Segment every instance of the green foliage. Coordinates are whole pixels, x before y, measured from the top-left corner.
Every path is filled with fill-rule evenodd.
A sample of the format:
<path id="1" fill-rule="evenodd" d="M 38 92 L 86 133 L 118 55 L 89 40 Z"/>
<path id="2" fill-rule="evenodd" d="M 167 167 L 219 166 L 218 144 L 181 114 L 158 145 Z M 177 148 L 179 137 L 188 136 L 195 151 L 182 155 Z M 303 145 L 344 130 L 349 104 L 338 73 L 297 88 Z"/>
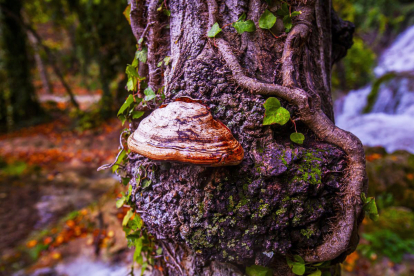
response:
<path id="1" fill-rule="evenodd" d="M 366 233 L 362 234 L 362 237 L 367 240 L 370 244 L 360 244 L 357 249 L 365 256 L 369 258 L 375 254 L 379 254 L 388 257 L 392 261 L 399 264 L 402 260 L 404 254 L 414 254 L 414 239 L 403 239 L 397 234 L 387 229 L 383 229 L 372 233 Z"/>
<path id="2" fill-rule="evenodd" d="M 301 231 L 300 231 L 302 235 L 306 237 L 308 240 L 314 233 L 315 232 L 311 229 L 301 229 Z"/>
<path id="3" fill-rule="evenodd" d="M 296 275 L 304 275 L 306 269 L 305 266 L 305 262 L 303 259 L 303 258 L 298 255 L 293 255 L 294 259 L 293 260 L 288 257 L 287 258 L 287 262 L 288 266 L 292 269 L 292 272 Z"/>
<path id="4" fill-rule="evenodd" d="M 15 162 L 13 163 L 9 163 L 9 164 L 1 162 L 1 158 L 0 161 L 0 175 L 5 176 L 19 176 L 23 174 L 28 168 L 28 167 L 27 163 L 20 161 Z"/>
<path id="5" fill-rule="evenodd" d="M 273 274 L 273 270 L 270 268 L 265 267 L 256 265 L 253 265 L 249 267 L 246 267 L 246 272 L 247 276 L 272 276 Z"/>
<path id="6" fill-rule="evenodd" d="M 289 111 L 282 107 L 278 99 L 277 99 L 273 97 L 269 97 L 264 104 L 265 112 L 263 123 L 263 125 L 269 125 L 277 123 L 278 124 L 282 125 L 286 124 L 289 120 L 290 119 L 290 115 Z"/>
<path id="7" fill-rule="evenodd" d="M 246 15 L 244 12 L 236 22 L 232 23 L 232 25 L 236 30 L 239 33 L 237 34 L 242 34 L 245 32 L 252 32 L 256 30 L 256 28 L 254 22 L 251 20 L 244 20 L 246 19 Z"/>
<path id="8" fill-rule="evenodd" d="M 299 144 L 303 144 L 303 142 L 305 138 L 305 136 L 301 133 L 292 133 L 290 136 L 291 141 L 296 143 Z"/>
<path id="9" fill-rule="evenodd" d="M 289 6 L 287 3 L 283 3 L 281 7 L 281 8 L 276 11 L 276 15 L 282 19 L 285 29 L 286 33 L 290 31 L 293 26 L 292 19 L 297 16 L 301 14 L 301 11 L 297 11 L 291 12 L 290 13 Z"/>
<path id="10" fill-rule="evenodd" d="M 323 271 L 323 276 L 327 275 L 327 276 L 331 275 L 328 270 L 330 266 L 331 265 L 329 261 L 328 262 L 312 263 L 305 263 L 305 262 L 302 257 L 298 255 L 294 255 L 292 260 L 291 258 L 287 256 L 286 258 L 288 266 L 291 268 L 292 272 L 296 275 L 305 275 L 305 273 L 309 276 L 321 276 Z"/>
<path id="11" fill-rule="evenodd" d="M 333 75 L 332 82 L 334 87 L 345 86 L 346 89 L 354 89 L 358 87 L 362 86 L 371 81 L 373 77 L 372 68 L 374 65 L 376 60 L 376 56 L 372 49 L 362 39 L 358 37 L 354 37 L 354 43 L 352 47 L 348 52 L 345 58 L 337 65 Z M 343 76 L 340 75 L 338 71 L 338 67 L 341 68 Z"/>
<path id="12" fill-rule="evenodd" d="M 217 34 L 219 34 L 222 30 L 217 22 L 216 23 L 215 22 L 209 31 L 208 30 L 207 36 L 211 38 L 213 38 L 217 36 Z"/>
<path id="13" fill-rule="evenodd" d="M 275 15 L 267 9 L 266 9 L 259 19 L 259 27 L 263 29 L 271 29 L 274 25 L 276 23 L 276 19 L 277 19 Z"/>
<path id="14" fill-rule="evenodd" d="M 375 198 L 373 197 L 366 198 L 365 193 L 362 193 L 361 196 L 362 201 L 364 205 L 363 208 L 363 209 L 369 217 L 371 219 L 374 221 L 377 221 L 379 217 L 377 206 L 375 202 Z"/>
<path id="15" fill-rule="evenodd" d="M 385 74 L 373 82 L 375 83 L 372 84 L 372 88 L 370 93 L 367 98 L 367 104 L 363 110 L 363 113 L 370 113 L 378 97 L 379 87 L 380 89 L 381 84 L 389 81 L 396 77 L 396 75 L 394 72 L 390 72 Z"/>
<path id="16" fill-rule="evenodd" d="M 135 59 L 140 61 L 141 62 L 145 63 L 147 62 L 148 50 L 146 47 L 142 47 L 142 48 L 140 51 L 138 48 L 135 54 Z"/>
<path id="17" fill-rule="evenodd" d="M 160 67 L 164 64 L 165 66 L 169 66 L 168 65 L 170 61 L 171 57 L 167 56 L 166 57 L 156 65 L 158 66 L 156 67 Z"/>

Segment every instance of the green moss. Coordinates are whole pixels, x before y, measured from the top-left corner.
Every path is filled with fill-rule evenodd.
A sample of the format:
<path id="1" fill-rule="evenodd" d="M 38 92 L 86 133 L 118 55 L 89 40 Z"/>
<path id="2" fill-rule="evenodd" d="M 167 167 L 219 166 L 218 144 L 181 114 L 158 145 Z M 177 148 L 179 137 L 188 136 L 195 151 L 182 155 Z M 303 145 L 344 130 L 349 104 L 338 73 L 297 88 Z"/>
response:
<path id="1" fill-rule="evenodd" d="M 321 159 L 316 156 L 315 155 L 316 152 L 309 152 L 305 154 L 304 161 L 299 168 L 299 172 L 301 173 L 301 176 L 295 176 L 292 181 L 296 181 L 301 180 L 310 184 L 315 185 L 320 184 L 321 182 L 321 176 L 322 172 L 321 171 L 320 162 L 314 162 L 317 161 L 322 161 Z"/>
<path id="2" fill-rule="evenodd" d="M 210 244 L 207 240 L 207 236 L 205 233 L 204 229 L 199 229 L 195 231 L 191 237 L 188 242 L 196 248 L 209 248 L 213 247 L 213 244 Z"/>
<path id="3" fill-rule="evenodd" d="M 301 234 L 307 238 L 308 240 L 314 233 L 315 232 L 311 229 L 301 229 Z"/>
<path id="4" fill-rule="evenodd" d="M 276 211 L 275 213 L 278 217 L 279 216 L 283 214 L 287 211 L 287 209 L 282 207 L 282 208 Z"/>

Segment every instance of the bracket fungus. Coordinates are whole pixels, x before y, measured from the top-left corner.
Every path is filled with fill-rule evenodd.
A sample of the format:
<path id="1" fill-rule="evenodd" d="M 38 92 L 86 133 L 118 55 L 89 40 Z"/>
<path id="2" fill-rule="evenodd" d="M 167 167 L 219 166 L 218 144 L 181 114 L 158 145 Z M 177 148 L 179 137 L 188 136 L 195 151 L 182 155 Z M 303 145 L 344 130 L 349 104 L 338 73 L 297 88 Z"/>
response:
<path id="1" fill-rule="evenodd" d="M 220 166 L 236 165 L 240 164 L 244 157 L 244 151 L 241 145 L 233 136 L 230 130 L 222 123 L 214 119 L 208 108 L 198 101 L 188 98 L 179 98 L 178 100 L 161 107 L 152 112 L 149 116 L 142 120 L 135 132 L 128 139 L 128 146 L 131 151 L 140 154 L 153 160 L 162 161 L 178 162 L 209 166 L 213 167 Z"/>

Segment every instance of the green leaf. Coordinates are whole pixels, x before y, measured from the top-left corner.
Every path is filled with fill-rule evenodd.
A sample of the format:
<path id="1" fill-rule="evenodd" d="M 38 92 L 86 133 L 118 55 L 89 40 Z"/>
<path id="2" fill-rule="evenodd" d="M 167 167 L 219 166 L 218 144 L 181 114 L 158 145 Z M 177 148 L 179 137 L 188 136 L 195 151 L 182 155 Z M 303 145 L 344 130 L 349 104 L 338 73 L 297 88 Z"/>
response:
<path id="1" fill-rule="evenodd" d="M 305 264 L 305 262 L 303 258 L 299 255 L 294 255 L 294 260 L 299 263 L 301 264 Z"/>
<path id="2" fill-rule="evenodd" d="M 163 61 L 160 61 L 157 65 L 157 67 L 161 67 L 163 63 Z"/>
<path id="3" fill-rule="evenodd" d="M 287 3 L 283 3 L 281 9 L 285 14 L 289 14 L 289 5 Z"/>
<path id="4" fill-rule="evenodd" d="M 134 103 L 134 99 L 133 95 L 129 95 L 125 102 L 124 103 L 119 110 L 117 116 L 118 116 L 124 113 L 124 111 L 128 108 Z"/>
<path id="5" fill-rule="evenodd" d="M 281 107 L 280 101 L 276 98 L 275 97 L 271 97 L 267 99 L 264 104 L 264 107 L 267 112 L 274 112 Z"/>
<path id="6" fill-rule="evenodd" d="M 277 18 L 267 9 L 266 9 L 259 19 L 259 27 L 263 29 L 271 29 L 274 25 L 276 21 Z"/>
<path id="7" fill-rule="evenodd" d="M 252 20 L 249 20 L 245 21 L 238 21 L 232 24 L 232 25 L 236 30 L 239 33 L 237 34 L 242 34 L 245 32 L 252 32 L 256 30 L 256 28 L 254 23 Z"/>
<path id="8" fill-rule="evenodd" d="M 137 68 L 139 64 L 139 61 L 134 57 L 133 61 L 131 65 L 135 68 Z"/>
<path id="9" fill-rule="evenodd" d="M 303 275 L 305 272 L 305 265 L 301 263 L 294 263 L 292 268 L 292 272 L 297 275 Z"/>
<path id="10" fill-rule="evenodd" d="M 171 58 L 170 56 L 166 56 L 163 61 L 164 61 L 164 63 L 167 67 L 169 63 Z"/>
<path id="11" fill-rule="evenodd" d="M 146 47 L 142 47 L 142 50 L 137 50 L 135 54 L 135 58 L 144 63 L 147 61 L 147 57 L 148 51 Z"/>
<path id="12" fill-rule="evenodd" d="M 123 219 L 122 226 L 126 226 L 128 222 L 134 213 L 132 209 L 129 209 L 127 213 Z"/>
<path id="13" fill-rule="evenodd" d="M 322 274 L 321 270 L 317 269 L 317 270 L 309 274 L 308 276 L 321 276 Z"/>
<path id="14" fill-rule="evenodd" d="M 279 108 L 275 111 L 277 112 L 267 112 L 266 110 L 265 116 L 263 121 L 263 125 L 269 125 L 277 123 L 278 124 L 282 125 L 286 124 L 289 120 L 290 119 L 290 115 L 289 111 L 282 107 Z"/>
<path id="15" fill-rule="evenodd" d="M 130 178 L 126 177 L 122 177 L 121 180 L 123 185 L 125 186 L 129 184 Z"/>
<path id="16" fill-rule="evenodd" d="M 377 206 L 375 200 L 375 198 L 370 198 L 369 202 L 364 206 L 364 210 L 368 213 L 371 220 L 376 221 L 380 218 L 379 217 Z"/>
<path id="17" fill-rule="evenodd" d="M 137 78 L 133 77 L 129 77 L 128 79 L 127 86 L 127 90 L 130 91 L 136 91 L 137 87 Z"/>
<path id="18" fill-rule="evenodd" d="M 290 135 L 290 139 L 293 143 L 294 142 L 298 144 L 303 144 L 303 142 L 305 138 L 305 136 L 301 133 L 293 133 Z"/>
<path id="19" fill-rule="evenodd" d="M 299 15 L 303 13 L 300 11 L 295 11 L 291 13 L 291 17 L 294 17 Z"/>
<path id="20" fill-rule="evenodd" d="M 145 111 L 134 111 L 132 114 L 132 119 L 137 119 L 143 116 L 144 112 Z"/>
<path id="21" fill-rule="evenodd" d="M 207 35 L 208 37 L 212 38 L 216 36 L 216 35 L 222 31 L 222 29 L 220 28 L 218 23 L 216 22 L 211 28 L 208 32 Z"/>
<path id="22" fill-rule="evenodd" d="M 126 199 L 123 195 L 122 198 L 118 199 L 116 202 L 116 207 L 119 208 L 123 206 L 125 202 Z"/>
<path id="23" fill-rule="evenodd" d="M 131 9 L 131 5 L 128 5 L 124 11 L 123 14 L 129 23 L 130 24 L 131 24 L 130 15 Z"/>
<path id="24" fill-rule="evenodd" d="M 149 101 L 155 98 L 156 96 L 155 92 L 153 91 L 151 87 L 147 87 L 144 91 L 145 97 L 145 101 Z"/>
<path id="25" fill-rule="evenodd" d="M 151 185 L 152 181 L 149 179 L 144 179 L 142 183 L 142 189 L 146 189 L 147 188 Z"/>
<path id="26" fill-rule="evenodd" d="M 135 242 L 134 247 L 135 245 L 135 250 L 133 258 L 137 263 L 142 264 L 142 258 L 141 254 L 143 246 L 143 241 L 142 243 L 143 237 L 139 237 Z"/>
<path id="27" fill-rule="evenodd" d="M 272 276 L 273 274 L 273 272 L 271 268 L 267 268 L 262 266 L 254 265 L 253 265 L 249 267 L 246 267 L 246 274 L 249 276 Z"/>
<path id="28" fill-rule="evenodd" d="M 283 19 L 283 23 L 286 30 L 285 29 L 286 33 L 290 31 L 293 26 L 292 22 L 292 18 L 288 15 L 286 15 Z"/>
<path id="29" fill-rule="evenodd" d="M 365 202 L 366 204 L 367 200 L 365 193 L 361 193 L 361 198 L 364 204 Z"/>
<path id="30" fill-rule="evenodd" d="M 132 65 L 127 65 L 126 69 L 126 73 L 128 76 L 129 77 L 134 77 L 138 78 L 140 77 L 136 69 L 137 68 Z"/>
<path id="31" fill-rule="evenodd" d="M 142 44 L 143 40 L 142 36 L 138 41 L 138 44 Z"/>
<path id="32" fill-rule="evenodd" d="M 169 16 L 167 17 L 171 16 L 171 11 L 167 9 L 166 9 L 162 11 L 164 12 L 163 13 L 167 16 Z"/>

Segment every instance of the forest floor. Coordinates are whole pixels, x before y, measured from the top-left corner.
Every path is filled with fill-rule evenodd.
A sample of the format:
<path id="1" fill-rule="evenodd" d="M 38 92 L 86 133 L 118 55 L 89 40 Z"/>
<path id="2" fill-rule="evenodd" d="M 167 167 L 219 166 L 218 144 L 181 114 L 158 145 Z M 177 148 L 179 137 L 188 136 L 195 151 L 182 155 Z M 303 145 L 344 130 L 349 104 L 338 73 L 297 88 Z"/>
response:
<path id="1" fill-rule="evenodd" d="M 91 272 L 98 272 L 102 275 L 126 275 L 131 268 L 133 251 L 128 249 L 121 222 L 127 210 L 115 208 L 116 197 L 124 188 L 110 171 L 96 172 L 97 167 L 112 162 L 117 152 L 121 127 L 118 120 L 113 119 L 92 130 L 79 131 L 73 128 L 70 118 L 64 116 L 54 121 L 33 127 L 20 130 L 0 137 L 0 228 L 2 232 L 0 239 L 0 275 L 10 275 L 17 272 L 17 275 L 65 275 L 98 275 Z"/>
<path id="2" fill-rule="evenodd" d="M 112 162 L 117 152 L 119 137 L 122 128 L 118 120 L 112 119 L 91 129 L 84 130 L 74 125 L 71 116 L 62 116 L 53 121 L 0 136 L 0 228 L 2 232 L 0 239 L 0 275 L 94 275 L 127 275 L 131 269 L 133 249 L 128 249 L 121 222 L 127 210 L 123 208 L 119 209 L 115 207 L 116 197 L 125 189 L 109 171 L 97 172 L 96 167 Z M 414 275 L 414 255 L 407 254 L 409 250 L 406 244 L 414 243 L 414 216 L 412 210 L 414 206 L 414 155 L 404 152 L 389 154 L 378 148 L 367 149 L 368 172 L 370 179 L 370 194 L 376 194 L 381 215 L 379 222 L 374 223 L 366 219 L 363 225 L 364 234 L 358 250 L 349 256 L 343 266 L 344 275 L 402 275 Z"/>

